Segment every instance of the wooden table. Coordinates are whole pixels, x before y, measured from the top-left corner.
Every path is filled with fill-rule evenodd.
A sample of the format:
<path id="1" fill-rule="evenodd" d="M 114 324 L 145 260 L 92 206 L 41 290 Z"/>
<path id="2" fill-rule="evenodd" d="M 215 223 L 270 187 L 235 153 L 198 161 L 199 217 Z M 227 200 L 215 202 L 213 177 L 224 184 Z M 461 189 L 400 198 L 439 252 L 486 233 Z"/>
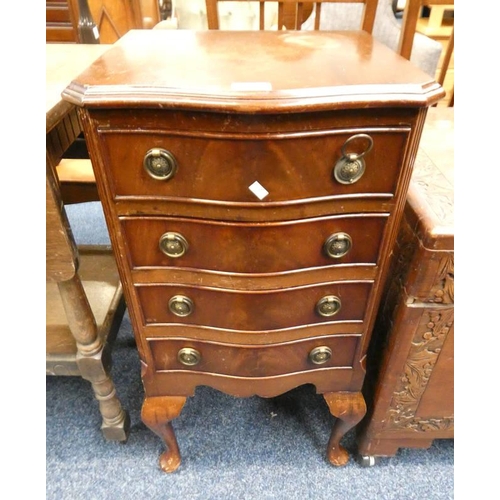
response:
<path id="1" fill-rule="evenodd" d="M 61 94 L 72 78 L 80 73 L 98 57 L 110 47 L 110 45 L 59 44 L 46 44 L 46 133 L 49 135 L 52 130 L 57 127 L 69 117 L 74 115 L 74 106 L 68 102 L 61 99 Z M 56 138 L 52 138 L 54 142 L 46 146 L 53 155 L 58 151 Z M 62 136 L 60 145 L 66 144 L 66 140 Z M 68 130 L 69 135 L 68 139 L 75 135 Z"/>
<path id="2" fill-rule="evenodd" d="M 122 441 L 127 439 L 129 427 L 129 418 L 116 395 L 115 387 L 109 375 L 110 363 L 110 349 L 125 310 L 122 289 L 115 262 L 109 247 L 77 247 L 72 235 L 63 205 L 56 167 L 65 151 L 81 133 L 81 126 L 74 106 L 61 99 L 61 92 L 72 78 L 78 74 L 109 47 L 102 45 L 88 45 L 46 44 L 46 264 L 46 370 L 48 375 L 77 375 L 91 382 L 102 416 L 102 432 L 107 439 Z"/>

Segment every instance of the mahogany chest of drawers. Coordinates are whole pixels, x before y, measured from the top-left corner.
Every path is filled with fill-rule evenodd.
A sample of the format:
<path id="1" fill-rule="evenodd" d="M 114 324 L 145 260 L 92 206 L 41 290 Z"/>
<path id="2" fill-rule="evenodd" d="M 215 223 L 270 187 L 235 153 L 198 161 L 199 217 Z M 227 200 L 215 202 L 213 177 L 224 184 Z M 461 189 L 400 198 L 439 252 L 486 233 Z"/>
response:
<path id="1" fill-rule="evenodd" d="M 201 32 L 131 31 L 65 89 L 64 97 L 81 107 L 80 112 L 140 354 L 146 396 L 142 411 L 143 422 L 166 441 L 167 450 L 159 459 L 163 471 L 174 471 L 181 461 L 171 422 L 198 385 L 207 385 L 235 396 L 276 396 L 304 383 L 314 384 L 336 418 L 327 450 L 329 460 L 337 466 L 346 463 L 349 454 L 338 443 L 366 412 L 362 391 L 366 352 L 427 109 L 444 94 L 438 84 L 364 32 Z"/>

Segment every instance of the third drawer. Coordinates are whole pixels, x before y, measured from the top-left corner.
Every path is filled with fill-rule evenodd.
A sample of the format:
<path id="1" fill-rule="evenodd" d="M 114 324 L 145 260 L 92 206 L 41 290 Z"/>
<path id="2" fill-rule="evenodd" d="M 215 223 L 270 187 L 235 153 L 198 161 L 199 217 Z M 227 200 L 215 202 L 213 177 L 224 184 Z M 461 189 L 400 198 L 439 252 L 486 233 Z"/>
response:
<path id="1" fill-rule="evenodd" d="M 359 323 L 363 321 L 373 285 L 373 281 L 359 281 L 349 282 L 344 281 L 333 283 L 305 286 L 282 290 L 262 291 L 245 291 L 165 284 L 143 285 L 135 285 L 142 312 L 144 323 L 148 325 L 161 324 L 175 324 L 192 325 L 243 332 L 246 331 L 263 332 L 324 323 L 352 322 Z"/>

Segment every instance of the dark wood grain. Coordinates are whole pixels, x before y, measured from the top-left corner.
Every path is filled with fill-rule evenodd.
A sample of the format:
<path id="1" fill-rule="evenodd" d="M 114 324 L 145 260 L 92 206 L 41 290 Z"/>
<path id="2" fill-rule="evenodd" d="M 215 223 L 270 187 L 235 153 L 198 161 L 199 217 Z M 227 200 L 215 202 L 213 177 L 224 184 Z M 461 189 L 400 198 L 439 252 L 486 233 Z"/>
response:
<path id="1" fill-rule="evenodd" d="M 152 216 L 189 216 L 194 218 L 220 221 L 233 220 L 252 222 L 282 222 L 330 215 L 334 213 L 337 215 L 357 213 L 390 213 L 394 207 L 396 201 L 391 194 L 378 194 L 370 193 L 365 195 L 331 196 L 317 198 L 310 200 L 291 200 L 280 202 L 263 202 L 233 203 L 202 201 L 190 198 L 144 197 L 126 196 L 116 198 L 115 208 L 118 216 L 135 216 L 145 214 Z M 236 219 L 232 213 L 236 211 L 238 215 Z"/>
<path id="2" fill-rule="evenodd" d="M 209 383 L 210 387 L 236 397 L 246 397 L 257 396 L 269 398 L 277 396 L 305 384 L 313 384 L 316 388 L 317 392 L 321 394 L 331 391 L 356 392 L 356 385 L 352 383 L 353 369 L 348 367 L 338 367 L 312 370 L 269 377 L 249 377 L 243 378 L 239 376 L 224 375 L 217 373 L 201 373 L 189 370 L 167 372 L 154 370 L 152 366 L 147 366 L 143 372 L 143 380 L 148 389 L 148 397 L 152 397 L 170 395 L 175 396 L 180 393 L 186 396 L 194 396 L 197 387 Z"/>
<path id="3" fill-rule="evenodd" d="M 237 330 L 273 330 L 296 326 L 339 321 L 354 320 L 363 321 L 369 296 L 372 288 L 372 282 L 345 283 L 339 282 L 329 284 L 287 289 L 282 291 L 265 291 L 243 292 L 236 290 L 205 289 L 194 287 L 164 284 L 160 286 L 151 285 L 136 287 L 145 323 L 175 323 L 200 325 Z M 168 300 L 175 295 L 188 296 L 194 303 L 194 309 L 191 315 L 184 317 L 177 317 L 168 309 Z M 342 306 L 335 316 L 325 318 L 316 313 L 316 304 L 321 298 L 332 294 L 341 300 Z"/>
<path id="4" fill-rule="evenodd" d="M 347 457 L 339 441 L 364 415 L 365 406 L 362 394 L 368 344 L 381 297 L 428 106 L 443 95 L 441 87 L 365 33 L 231 32 L 169 32 L 158 30 L 148 34 L 130 33 L 79 77 L 64 92 L 65 99 L 81 106 L 81 116 L 137 342 L 146 397 L 155 399 L 146 418 L 173 449 L 169 398 L 193 395 L 197 385 L 207 385 L 235 396 L 275 396 L 304 383 L 315 384 L 317 392 L 325 394 L 332 414 L 338 417 L 327 451 L 332 464 L 343 465 Z M 333 181 L 332 170 L 347 139 L 360 132 L 373 135 L 373 149 L 366 154 L 366 171 L 359 181 L 345 186 Z M 153 147 L 169 149 L 179 163 L 177 173 L 167 182 L 149 178 L 143 166 L 144 154 Z M 353 251 L 334 264 L 322 253 L 324 240 L 335 231 L 345 231 L 353 237 Z M 178 258 L 163 256 L 158 247 L 159 237 L 168 231 L 182 234 L 188 241 L 187 253 Z M 343 305 L 336 316 L 324 318 L 316 312 L 316 303 L 326 295 L 340 296 Z M 182 318 L 173 314 L 167 304 L 175 294 L 193 300 L 193 313 Z M 332 347 L 333 359 L 323 366 L 311 365 L 308 355 L 323 342 Z M 196 366 L 180 365 L 177 356 L 182 348 L 198 349 L 202 357 Z M 247 189 L 256 180 L 270 193 L 259 200 Z M 352 161 L 360 146 L 354 143 L 344 156 Z M 180 48 L 170 59 L 163 57 L 172 45 Z M 238 84 L 264 82 L 267 90 Z"/>
<path id="5" fill-rule="evenodd" d="M 373 280 L 379 275 L 379 269 L 373 265 L 360 265 L 344 266 L 335 264 L 316 268 L 269 274 L 247 274 L 219 273 L 205 270 L 168 267 L 148 268 L 142 268 L 131 271 L 133 282 L 137 285 L 156 283 L 164 283 L 200 286 L 211 288 L 221 288 L 253 291 L 266 290 L 283 290 L 291 287 L 306 286 L 321 282 L 326 283 L 340 281 L 348 279 L 353 281 L 368 280 Z"/>
<path id="6" fill-rule="evenodd" d="M 184 268 L 217 271 L 227 273 L 239 273 L 254 274 L 275 273 L 326 266 L 355 264 L 374 265 L 378 264 L 380 245 L 388 214 L 334 216 L 281 223 L 235 223 L 178 218 L 142 217 L 120 219 L 130 258 L 130 266 L 134 269 L 153 267 Z M 160 250 L 159 243 L 160 237 L 167 232 L 177 232 L 187 239 L 189 247 L 183 256 L 176 258 L 169 257 Z M 344 257 L 334 258 L 328 256 L 323 247 L 329 236 L 343 232 L 352 238 L 352 248 Z"/>
<path id="7" fill-rule="evenodd" d="M 223 329 L 202 325 L 195 325 L 184 322 L 163 324 L 155 323 L 144 325 L 140 328 L 140 335 L 146 339 L 177 338 L 189 338 L 194 340 L 230 343 L 240 345 L 264 345 L 299 340 L 321 336 L 330 335 L 363 334 L 365 329 L 363 322 L 359 320 L 351 320 L 353 321 L 319 322 L 309 325 L 301 325 L 288 328 L 265 330 L 243 330 Z"/>
<path id="8" fill-rule="evenodd" d="M 256 180 L 270 193 L 262 200 L 266 203 L 368 193 L 391 195 L 395 190 L 400 164 L 404 155 L 409 131 L 409 127 L 335 129 L 335 118 L 331 116 L 331 129 L 315 131 L 304 130 L 287 133 L 239 134 L 213 133 L 195 129 L 184 134 L 178 130 L 163 134 L 145 131 L 107 130 L 102 132 L 105 153 L 109 159 L 110 177 L 115 180 L 114 185 L 116 196 L 145 196 L 187 198 L 201 200 L 256 203 L 261 201 L 249 188 Z M 333 178 L 333 169 L 337 161 L 343 157 L 341 150 L 345 142 L 357 134 L 368 134 L 374 141 L 373 149 L 366 155 L 366 172 L 358 182 L 352 185 L 342 185 Z M 142 166 L 146 153 L 153 148 L 163 148 L 175 156 L 179 169 L 174 177 L 168 181 L 159 181 L 150 177 Z M 353 153 L 362 153 L 366 147 L 362 141 L 355 141 L 346 148 Z M 227 117 L 217 116 L 212 119 L 228 122 Z M 219 182 L 208 182 L 216 178 Z"/>
<path id="9" fill-rule="evenodd" d="M 188 339 L 176 339 L 169 340 L 161 339 L 151 340 L 150 344 L 154 362 L 154 368 L 158 371 L 190 371 L 242 377 L 270 377 L 317 369 L 322 369 L 335 367 L 346 368 L 352 367 L 355 346 L 359 336 L 353 335 L 325 337 L 275 345 L 259 346 L 254 345 L 238 346 L 227 344 L 203 342 L 199 342 Z M 186 347 L 194 348 L 201 353 L 201 360 L 196 366 L 190 367 L 183 366 L 177 359 L 179 350 Z M 309 360 L 308 356 L 312 349 L 319 346 L 328 346 L 333 352 L 332 359 L 321 365 L 315 365 Z"/>
<path id="10" fill-rule="evenodd" d="M 224 32 L 176 30 L 132 30 L 124 36 L 92 66 L 73 81 L 63 95 L 75 104 L 90 106 L 168 107 L 230 111 L 241 113 L 303 111 L 337 108 L 396 107 L 426 106 L 434 103 L 444 95 L 442 88 L 427 75 L 400 56 L 364 32 L 273 32 L 269 31 L 249 32 Z M 128 64 L 124 67 L 121 59 L 126 51 Z"/>

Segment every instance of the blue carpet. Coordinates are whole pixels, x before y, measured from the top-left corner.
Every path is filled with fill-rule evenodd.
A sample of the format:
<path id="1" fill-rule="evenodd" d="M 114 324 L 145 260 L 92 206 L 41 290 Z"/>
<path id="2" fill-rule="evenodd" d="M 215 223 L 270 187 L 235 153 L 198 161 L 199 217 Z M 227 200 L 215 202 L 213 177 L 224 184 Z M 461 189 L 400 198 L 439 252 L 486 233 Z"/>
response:
<path id="1" fill-rule="evenodd" d="M 211 500 L 322 499 L 450 499 L 454 497 L 454 440 L 436 440 L 429 450 L 401 449 L 395 457 L 383 459 L 373 468 L 362 468 L 353 459 L 343 468 L 332 467 L 326 459 L 325 451 L 333 420 L 322 397 L 316 394 L 311 386 L 300 387 L 276 398 L 266 399 L 255 397 L 243 399 L 234 398 L 206 387 L 197 388 L 195 397 L 189 398 L 181 416 L 173 422 L 184 461 L 175 474 L 165 474 L 158 468 L 158 456 L 164 449 L 163 442 L 140 421 L 140 410 L 144 394 L 140 378 L 140 365 L 127 312 L 120 327 L 113 354 L 112 376 L 121 402 L 131 416 L 131 431 L 127 444 L 107 442 L 100 432 L 100 414 L 89 383 L 77 377 L 47 377 L 46 418 L 46 499 L 195 499 Z M 86 206 L 69 206 L 67 211 L 78 243 L 102 243 L 107 242 L 98 203 Z M 354 431 L 350 431 L 342 442 L 353 455 L 356 451 Z"/>

